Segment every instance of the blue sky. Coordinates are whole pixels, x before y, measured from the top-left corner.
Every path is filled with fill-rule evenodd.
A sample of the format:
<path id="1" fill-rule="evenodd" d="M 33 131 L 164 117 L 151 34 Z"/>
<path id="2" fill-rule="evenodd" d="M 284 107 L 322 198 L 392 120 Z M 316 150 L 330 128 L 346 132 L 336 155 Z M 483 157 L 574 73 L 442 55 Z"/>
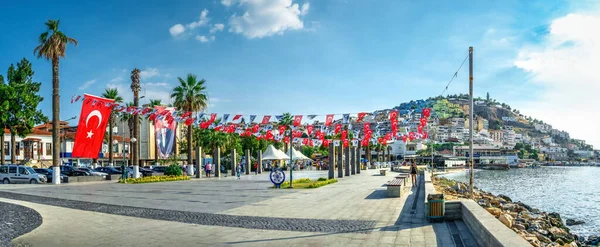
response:
<path id="1" fill-rule="evenodd" d="M 553 84 L 539 83 L 540 72 L 514 64 L 522 53 L 546 50 L 552 21 L 570 14 L 589 10 L 595 4 L 591 1 L 540 0 L 526 1 L 509 0 L 497 1 L 430 1 L 276 0 L 142 1 L 10 1 L 4 4 L 5 11 L 0 26 L 11 34 L 0 36 L 0 73 L 4 74 L 9 65 L 25 57 L 32 62 L 36 73 L 35 79 L 43 83 L 42 94 L 46 99 L 42 104 L 43 112 L 51 114 L 51 67 L 49 62 L 35 59 L 32 52 L 47 19 L 61 19 L 61 30 L 81 43 L 78 47 L 68 46 L 66 58 L 61 61 L 61 118 L 68 118 L 79 113 L 80 104 L 70 104 L 71 95 L 87 93 L 99 95 L 108 87 L 115 87 L 125 91 L 129 89 L 129 72 L 136 67 L 142 70 L 143 94 L 148 98 L 168 99 L 168 93 L 177 81 L 177 77 L 193 73 L 206 80 L 211 103 L 210 112 L 252 114 L 319 114 L 370 111 L 392 107 L 406 101 L 439 95 L 466 55 L 469 45 L 475 48 L 475 94 L 482 97 L 489 91 L 492 97 L 516 107 L 523 107 L 525 112 L 552 123 L 554 112 L 537 108 L 526 111 L 532 101 L 539 100 Z M 449 94 L 468 92 L 468 69 L 465 65 L 449 88 Z M 557 127 L 570 130 L 566 121 Z M 131 99 L 131 92 L 125 92 L 125 99 Z"/>

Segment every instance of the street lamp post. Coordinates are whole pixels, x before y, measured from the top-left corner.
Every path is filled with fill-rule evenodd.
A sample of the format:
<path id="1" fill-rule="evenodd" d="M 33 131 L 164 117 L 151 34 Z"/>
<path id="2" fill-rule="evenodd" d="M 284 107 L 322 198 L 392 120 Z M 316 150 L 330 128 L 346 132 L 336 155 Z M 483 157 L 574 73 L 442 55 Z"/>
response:
<path id="1" fill-rule="evenodd" d="M 290 160 L 290 184 L 289 188 L 293 188 L 293 173 L 294 167 L 292 158 L 293 154 L 293 144 L 292 146 L 293 141 L 292 136 L 293 132 L 290 127 L 289 133 L 290 143 L 290 147 L 289 151 L 290 155 L 289 154 Z"/>

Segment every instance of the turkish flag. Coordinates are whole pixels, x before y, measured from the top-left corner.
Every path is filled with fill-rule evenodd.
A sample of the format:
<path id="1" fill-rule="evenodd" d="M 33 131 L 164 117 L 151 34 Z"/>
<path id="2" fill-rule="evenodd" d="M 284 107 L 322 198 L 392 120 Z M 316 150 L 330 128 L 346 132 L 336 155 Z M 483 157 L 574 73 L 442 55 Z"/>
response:
<path id="1" fill-rule="evenodd" d="M 340 131 L 342 127 L 342 125 L 340 124 L 336 124 L 335 127 L 335 134 L 337 135 Z"/>
<path id="2" fill-rule="evenodd" d="M 72 153 L 72 157 L 97 159 L 101 149 L 106 129 L 110 116 L 112 108 L 112 104 L 107 107 L 107 103 L 112 103 L 114 100 L 97 97 L 92 95 L 84 94 L 84 98 L 80 115 L 80 117 Z"/>
<path id="3" fill-rule="evenodd" d="M 268 124 L 271 116 L 264 116 L 262 122 L 262 124 Z"/>
<path id="4" fill-rule="evenodd" d="M 334 114 L 328 114 L 330 115 L 326 115 L 326 117 L 325 126 L 330 127 L 333 122 Z"/>
<path id="5" fill-rule="evenodd" d="M 358 113 L 358 115 L 357 122 L 361 122 L 366 115 L 366 113 L 362 112 L 363 113 Z"/>
<path id="6" fill-rule="evenodd" d="M 238 115 L 235 115 L 232 121 L 235 121 L 241 118 L 243 116 L 240 114 L 236 114 Z"/>
<path id="7" fill-rule="evenodd" d="M 281 125 L 278 127 L 279 133 L 280 134 L 282 135 L 285 134 L 286 127 L 285 125 Z"/>
<path id="8" fill-rule="evenodd" d="M 312 134 L 314 127 L 313 125 L 308 125 L 306 129 L 307 129 L 307 134 L 310 136 Z"/>
<path id="9" fill-rule="evenodd" d="M 294 120 L 293 125 L 295 126 L 299 126 L 301 124 L 302 116 L 303 115 L 296 115 L 294 118 Z"/>
<path id="10" fill-rule="evenodd" d="M 216 113 L 212 113 L 210 116 L 210 118 L 208 122 L 211 124 L 216 120 L 217 115 Z M 166 111 L 164 112 L 168 112 L 170 111 Z"/>

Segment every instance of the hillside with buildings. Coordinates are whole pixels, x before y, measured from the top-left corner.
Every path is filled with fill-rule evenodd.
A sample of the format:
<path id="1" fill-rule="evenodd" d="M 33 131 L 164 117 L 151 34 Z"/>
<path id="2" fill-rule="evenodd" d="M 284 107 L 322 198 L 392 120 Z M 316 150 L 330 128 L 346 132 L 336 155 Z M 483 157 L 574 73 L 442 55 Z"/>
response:
<path id="1" fill-rule="evenodd" d="M 474 98 L 474 144 L 482 146 L 494 147 L 502 149 L 520 149 L 520 158 L 533 158 L 544 161 L 575 159 L 589 159 L 597 156 L 597 152 L 593 152 L 593 146 L 586 144 L 585 140 L 571 139 L 568 132 L 556 129 L 549 124 L 535 118 L 521 114 L 519 110 L 513 109 L 507 104 L 498 102 L 487 94 L 487 98 Z M 465 94 L 460 95 L 450 95 L 446 97 L 437 97 L 424 100 L 419 100 L 403 103 L 393 109 L 398 110 L 404 119 L 401 124 L 412 130 L 420 115 L 421 109 L 429 107 L 433 110 L 428 133 L 439 143 L 453 143 L 457 145 L 461 145 L 469 141 L 469 96 Z"/>

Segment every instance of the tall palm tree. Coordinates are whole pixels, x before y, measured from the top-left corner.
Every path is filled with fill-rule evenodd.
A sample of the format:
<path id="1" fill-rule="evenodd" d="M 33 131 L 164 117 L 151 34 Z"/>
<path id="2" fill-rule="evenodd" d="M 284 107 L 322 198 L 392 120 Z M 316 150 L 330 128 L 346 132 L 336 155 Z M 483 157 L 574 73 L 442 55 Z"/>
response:
<path id="1" fill-rule="evenodd" d="M 66 36 L 63 32 L 59 31 L 60 20 L 48 20 L 45 24 L 47 28 L 47 31 L 41 34 L 39 38 L 40 43 L 34 50 L 34 54 L 39 58 L 43 57 L 52 62 L 52 113 L 52 133 L 53 151 L 52 155 L 53 159 L 53 166 L 57 167 L 60 163 L 60 156 L 59 158 L 60 148 L 59 131 L 60 127 L 59 123 L 60 113 L 59 82 L 59 59 L 65 57 L 66 47 L 69 43 L 77 45 L 78 41 L 70 37 Z M 58 183 L 59 181 L 54 182 Z"/>
<path id="2" fill-rule="evenodd" d="M 132 122 L 133 122 L 133 137 L 139 141 L 133 142 L 132 145 L 133 152 L 132 153 L 132 165 L 135 166 L 139 165 L 139 147 L 138 149 L 140 139 L 139 132 L 139 119 L 140 119 L 138 114 L 134 114 Z M 132 79 L 131 88 L 134 96 L 133 101 L 133 106 L 138 108 L 139 104 L 139 93 L 141 89 L 140 82 L 140 69 L 134 68 L 131 73 L 131 81 Z"/>
<path id="3" fill-rule="evenodd" d="M 204 79 L 198 80 L 195 74 L 188 74 L 185 80 L 179 76 L 178 79 L 180 85 L 174 88 L 170 96 L 174 99 L 174 105 L 180 110 L 188 112 L 197 112 L 206 110 L 208 99 Z M 192 136 L 193 126 L 189 124 L 187 132 L 187 153 L 188 165 L 192 165 Z"/>
<path id="4" fill-rule="evenodd" d="M 160 99 L 151 99 L 150 102 L 150 106 L 153 110 L 155 106 L 161 106 L 162 104 Z M 158 163 L 158 145 L 156 144 L 156 140 L 154 140 L 155 145 L 154 146 L 154 162 L 155 164 Z M 154 121 L 151 121 L 151 123 L 154 127 Z"/>
<path id="5" fill-rule="evenodd" d="M 109 164 L 113 165 L 113 158 L 114 154 L 113 145 L 113 132 L 112 130 L 115 124 L 117 117 L 115 112 L 111 112 L 111 114 L 109 120 L 109 138 L 108 142 L 109 152 Z M 115 103 L 121 103 L 123 102 L 123 98 L 119 95 L 118 89 L 114 88 L 108 88 L 104 90 L 106 91 L 102 94 L 102 97 L 109 99 L 113 99 Z"/>
<path id="6" fill-rule="evenodd" d="M 128 127 L 129 131 L 129 136 L 130 140 L 133 136 L 134 126 L 134 119 L 132 114 L 126 112 L 122 112 L 120 116 L 120 121 L 125 122 L 127 122 Z M 132 153 L 133 149 L 131 144 L 130 142 L 129 149 L 129 159 L 130 165 L 132 165 L 133 159 L 133 157 Z M 133 102 L 127 102 L 125 107 L 131 107 L 133 106 Z M 125 136 L 123 134 L 122 138 L 125 140 Z"/>

